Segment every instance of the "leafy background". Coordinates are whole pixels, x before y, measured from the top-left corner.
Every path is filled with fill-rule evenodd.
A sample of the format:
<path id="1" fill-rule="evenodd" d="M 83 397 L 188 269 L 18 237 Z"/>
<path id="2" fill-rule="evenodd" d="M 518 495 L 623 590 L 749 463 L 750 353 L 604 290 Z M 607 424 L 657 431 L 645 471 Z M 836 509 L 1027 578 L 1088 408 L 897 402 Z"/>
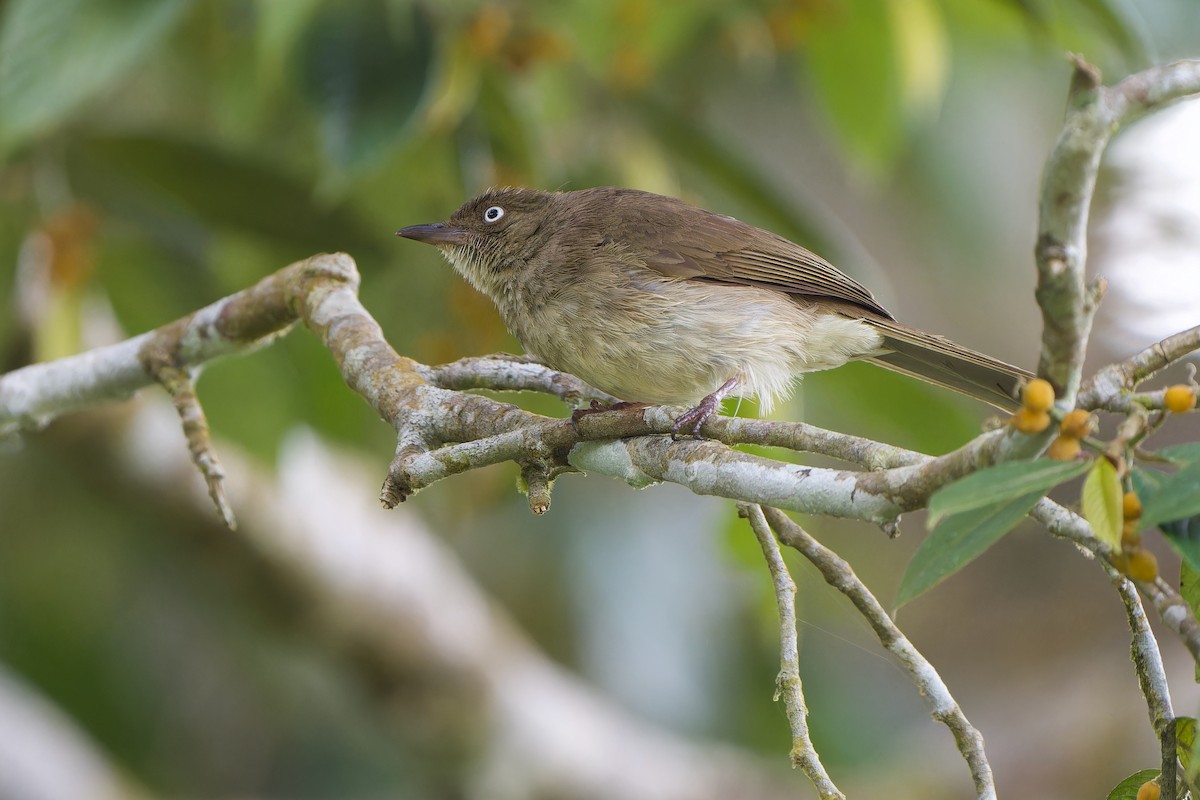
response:
<path id="1" fill-rule="evenodd" d="M 421 2 L 414 0 L 2 0 L 0 21 L 0 370 L 80 350 L 122 330 L 131 334 L 169 321 L 316 251 L 347 250 L 360 264 L 364 301 L 400 352 L 431 363 L 516 347 L 492 311 L 428 249 L 392 239 L 396 227 L 444 218 L 468 196 L 493 183 L 572 188 L 614 183 L 674 194 L 805 242 L 868 284 L 899 317 L 1019 364 L 1035 364 L 1040 321 L 1031 298 L 1038 170 L 1057 133 L 1069 74 L 1065 51 L 1081 52 L 1113 79 L 1149 64 L 1200 53 L 1200 6 L 1185 0 L 789 0 Z M 77 416 L 0 448 L 0 660 L 80 723 L 117 765 L 152 792 L 171 796 L 423 797 L 438 776 L 380 722 L 344 665 L 305 635 L 302 619 L 286 629 L 258 607 L 253 573 L 207 544 L 214 521 L 163 498 L 145 497 L 109 463 L 102 430 L 119 422 L 119 411 Z M 598 685 L 618 704 L 688 736 L 726 741 L 785 763 L 787 727 L 771 696 L 777 656 L 770 586 L 751 537 L 726 504 L 663 487 L 637 492 L 598 479 L 564 478 L 549 516 L 532 520 L 513 488 L 513 469 L 498 467 L 438 484 L 395 513 L 423 515 L 548 653 Z M 1062 544 L 1027 529 L 905 609 L 899 621 L 937 666 L 987 739 L 1004 795 L 1095 797 L 1156 757 L 1131 669 L 1121 608 L 1098 570 Z M 817 743 L 843 788 L 878 796 L 956 797 L 969 787 L 949 741 L 850 610 L 800 564 L 803 662 Z M 389 432 L 340 382 L 325 352 L 300 331 L 268 350 L 209 368 L 199 388 L 216 434 L 271 468 L 290 432 L 306 427 L 384 467 L 392 449 Z M 867 366 L 811 376 L 780 415 L 938 453 L 976 434 L 987 410 Z M 924 531 L 917 514 L 897 542 L 864 525 L 809 521 L 887 599 Z M 1125 356 L 1144 345 L 1116 314 L 1101 319 L 1109 356 Z M 1187 659 L 1166 645 L 1181 712 L 1196 707 Z M 37 241 L 54 245 L 46 271 L 21 270 Z"/>

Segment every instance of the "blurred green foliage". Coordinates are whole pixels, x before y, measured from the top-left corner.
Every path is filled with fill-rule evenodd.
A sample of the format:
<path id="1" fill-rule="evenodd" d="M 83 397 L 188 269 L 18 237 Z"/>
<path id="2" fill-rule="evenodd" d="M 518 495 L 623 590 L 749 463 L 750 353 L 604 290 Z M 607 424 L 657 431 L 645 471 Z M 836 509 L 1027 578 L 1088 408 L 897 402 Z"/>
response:
<path id="1" fill-rule="evenodd" d="M 163 324 L 317 251 L 347 250 L 364 273 L 363 298 L 399 351 L 430 363 L 516 347 L 491 309 L 428 251 L 392 240 L 396 227 L 446 217 L 463 199 L 492 183 L 552 188 L 619 183 L 678 195 L 799 239 L 893 298 L 915 296 L 885 283 L 922 287 L 944 319 L 977 322 L 975 313 L 947 300 L 982 277 L 1016 269 L 991 247 L 1023 227 L 985 213 L 1006 202 L 1032 220 L 1033 196 L 992 198 L 1001 188 L 976 183 L 1000 148 L 986 138 L 948 140 L 962 116 L 997 106 L 991 120 L 1019 115 L 1036 143 L 1049 143 L 1066 80 L 1065 49 L 1083 52 L 1112 77 L 1192 48 L 1200 20 L 1190 2 L 1137 5 L 1119 0 L 691 0 L 0 0 L 0 370 L 86 347 L 85 309 L 106 304 L 129 334 Z M 129 772 L 163 794 L 423 796 L 407 774 L 430 766 L 406 763 L 379 740 L 376 721 L 330 660 L 245 610 L 255 601 L 243 575 L 230 600 L 222 567 L 196 566 L 197 537 L 160 540 L 178 519 L 168 505 L 143 508 L 130 492 L 82 468 L 70 438 L 52 429 L 46 441 L 0 457 L 0 656 L 71 711 Z M 214 430 L 270 463 L 287 431 L 301 423 L 387 460 L 391 434 L 342 383 L 319 344 L 300 332 L 263 352 L 210 367 L 199 387 Z M 562 659 L 577 658 L 561 577 L 559 552 L 517 512 L 507 475 L 490 470 L 422 495 L 423 508 L 465 551 L 487 585 Z M 979 408 L 884 372 L 857 366 L 808 379 L 801 401 L 807 419 L 916 448 L 946 451 L 978 431 Z M 766 689 L 775 656 L 769 604 L 755 591 L 730 601 L 737 638 L 703 732 L 781 754 L 784 730 Z M 896 742 L 864 741 L 861 723 L 838 723 L 846 709 L 886 717 L 902 713 L 872 695 L 834 686 L 813 701 L 816 728 L 834 760 L 866 764 Z M 169 686 L 180 661 L 248 683 L 241 707 L 199 723 Z M 219 770 L 219 743 L 234 730 L 259 743 L 254 766 Z M 829 205 L 876 207 L 857 223 L 883 231 L 876 260 Z M 163 629 L 186 624 L 187 658 L 155 662 L 174 645 Z M 806 669 L 834 684 L 845 667 L 820 655 Z M 1045 93 L 1021 108 L 1005 106 L 1032 87 Z M 891 252 L 898 228 L 914 252 Z M 34 241 L 51 244 L 46 259 L 29 257 Z M 520 568 L 497 557 L 523 547 Z M 570 511 L 555 503 L 560 526 L 571 528 Z M 206 685 L 198 673 L 181 685 Z"/>

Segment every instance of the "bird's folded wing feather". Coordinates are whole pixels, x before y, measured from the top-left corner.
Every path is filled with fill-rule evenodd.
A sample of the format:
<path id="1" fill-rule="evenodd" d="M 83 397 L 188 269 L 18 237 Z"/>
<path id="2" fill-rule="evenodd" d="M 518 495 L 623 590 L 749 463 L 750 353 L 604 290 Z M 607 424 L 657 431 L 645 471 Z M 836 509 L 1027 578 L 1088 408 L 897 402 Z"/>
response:
<path id="1" fill-rule="evenodd" d="M 700 213 L 695 220 L 686 220 L 687 224 L 657 226 L 657 234 L 646 239 L 655 242 L 655 250 L 641 254 L 647 267 L 667 276 L 759 286 L 816 300 L 830 300 L 848 303 L 890 320 L 892 316 L 867 289 L 809 250 L 769 232 L 731 218 L 694 209 Z"/>

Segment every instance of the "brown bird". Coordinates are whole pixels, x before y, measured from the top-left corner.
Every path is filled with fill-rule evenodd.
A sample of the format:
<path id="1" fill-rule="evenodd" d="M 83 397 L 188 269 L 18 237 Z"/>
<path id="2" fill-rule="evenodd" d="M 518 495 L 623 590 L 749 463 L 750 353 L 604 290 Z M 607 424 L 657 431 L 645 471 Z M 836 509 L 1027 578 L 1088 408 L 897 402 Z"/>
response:
<path id="1" fill-rule="evenodd" d="M 522 188 L 491 189 L 465 203 L 446 222 L 404 227 L 396 235 L 434 245 L 472 285 L 492 299 L 509 328 L 526 350 L 552 368 L 574 374 L 597 388 L 629 401 L 692 406 L 673 426 L 696 433 L 725 396 L 757 396 L 765 412 L 776 398 L 788 395 L 798 375 L 863 360 L 973 397 L 1011 411 L 1030 372 L 900 323 L 863 287 L 816 254 L 773 233 L 668 197 L 632 189 L 604 188 L 552 193 Z"/>

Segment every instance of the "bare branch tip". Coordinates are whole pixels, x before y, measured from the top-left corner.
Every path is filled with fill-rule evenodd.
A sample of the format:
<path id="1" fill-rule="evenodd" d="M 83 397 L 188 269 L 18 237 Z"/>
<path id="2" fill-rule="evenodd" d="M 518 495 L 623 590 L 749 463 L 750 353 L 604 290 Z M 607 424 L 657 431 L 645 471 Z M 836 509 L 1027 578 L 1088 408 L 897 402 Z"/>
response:
<path id="1" fill-rule="evenodd" d="M 237 530 L 236 519 L 224 491 L 224 472 L 212 441 L 210 428 L 196 392 L 194 382 L 189 371 L 174 364 L 175 341 L 158 341 L 140 354 L 144 368 L 168 393 L 179 417 L 192 462 L 205 480 L 208 493 L 224 524 L 231 530 Z"/>
<path id="2" fill-rule="evenodd" d="M 1084 92 L 1093 91 L 1101 85 L 1102 77 L 1100 70 L 1085 59 L 1082 55 L 1075 53 L 1069 53 L 1067 57 L 1074 69 L 1068 97 L 1074 98 Z"/>
<path id="3" fill-rule="evenodd" d="M 553 478 L 550 473 L 548 465 L 540 461 L 531 461 L 521 465 L 521 471 L 519 484 L 522 491 L 527 497 L 530 509 L 533 514 L 539 516 L 543 515 L 549 510 L 551 503 L 551 492 L 553 484 Z"/>
<path id="4" fill-rule="evenodd" d="M 237 520 L 224 492 L 223 475 L 212 476 L 207 482 L 209 494 L 225 526 L 231 531 L 236 531 L 238 527 Z"/>
<path id="5" fill-rule="evenodd" d="M 387 510 L 393 509 L 412 495 L 413 491 L 399 463 L 399 456 L 389 466 L 388 473 L 381 488 L 380 497 L 381 506 Z"/>

